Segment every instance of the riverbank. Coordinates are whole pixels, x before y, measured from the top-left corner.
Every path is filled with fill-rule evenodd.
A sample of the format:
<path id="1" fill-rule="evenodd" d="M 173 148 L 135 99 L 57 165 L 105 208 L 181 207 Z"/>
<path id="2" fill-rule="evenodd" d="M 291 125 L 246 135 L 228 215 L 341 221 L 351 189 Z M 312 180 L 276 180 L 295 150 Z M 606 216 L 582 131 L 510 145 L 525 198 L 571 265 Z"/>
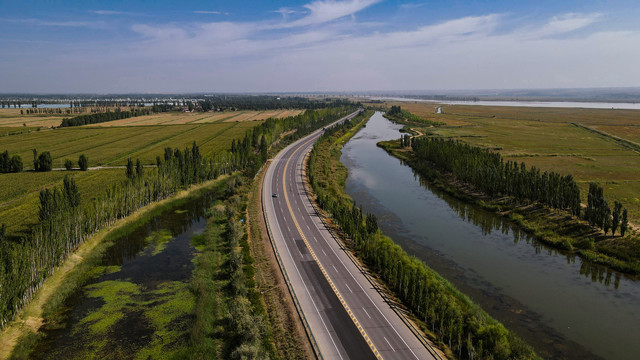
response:
<path id="1" fill-rule="evenodd" d="M 532 350 L 513 334 L 475 305 L 464 295 L 455 289 L 453 285 L 434 272 L 423 262 L 409 255 L 373 225 L 376 221 L 364 215 L 355 205 L 345 190 L 345 184 L 348 173 L 346 167 L 340 162 L 341 148 L 368 121 L 367 117 L 359 123 L 329 131 L 315 146 L 309 161 L 309 177 L 319 206 L 329 213 L 334 224 L 338 225 L 347 245 L 387 289 L 397 299 L 404 305 L 422 331 L 440 347 L 444 349 L 448 357 L 473 357 L 491 353 L 496 359 L 512 357 L 521 358 L 537 358 Z"/>
<path id="2" fill-rule="evenodd" d="M 427 181 L 437 189 L 463 201 L 468 202 L 505 217 L 546 245 L 576 254 L 593 263 L 607 266 L 618 271 L 633 275 L 640 275 L 640 246 L 637 241 L 630 236 L 625 238 L 604 236 L 599 230 L 595 229 L 583 220 L 571 215 L 564 211 L 549 208 L 540 204 L 519 204 L 506 197 L 491 197 L 477 191 L 473 187 L 459 181 L 449 174 L 444 174 L 434 166 L 421 166 L 409 148 L 401 146 L 399 139 L 377 143 L 381 148 L 391 155 L 403 161 L 422 176 Z"/>
<path id="3" fill-rule="evenodd" d="M 192 198 L 197 197 L 213 188 L 222 181 L 218 178 L 189 188 L 180 192 L 174 196 L 141 208 L 129 216 L 117 221 L 112 225 L 100 231 L 81 244 L 77 250 L 46 280 L 35 297 L 6 328 L 0 334 L 0 359 L 8 359 L 19 340 L 25 348 L 30 348 L 39 337 L 34 335 L 43 324 L 45 318 L 52 317 L 67 297 L 92 278 L 105 274 L 114 270 L 100 265 L 101 260 L 108 248 L 112 246 L 116 239 L 129 233 L 155 216 Z"/>

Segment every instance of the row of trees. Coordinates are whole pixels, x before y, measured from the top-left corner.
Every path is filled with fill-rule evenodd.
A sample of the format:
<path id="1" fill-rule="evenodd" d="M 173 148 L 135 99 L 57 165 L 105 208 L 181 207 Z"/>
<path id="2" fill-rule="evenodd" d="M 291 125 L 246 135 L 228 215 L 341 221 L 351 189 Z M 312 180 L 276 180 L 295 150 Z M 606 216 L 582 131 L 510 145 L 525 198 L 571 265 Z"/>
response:
<path id="1" fill-rule="evenodd" d="M 494 152 L 457 141 L 438 138 L 427 137 L 413 139 L 412 148 L 417 160 L 416 166 L 418 170 L 429 167 L 429 162 L 450 173 L 458 179 L 470 184 L 488 195 L 493 196 L 503 195 L 512 197 L 516 200 L 521 202 L 536 201 L 556 209 L 566 209 L 576 216 L 580 215 L 580 192 L 576 182 L 571 175 L 563 176 L 554 172 L 543 172 L 532 166 L 528 171 L 525 164 L 509 161 L 505 162 L 499 153 Z"/>
<path id="2" fill-rule="evenodd" d="M 40 222 L 45 222 L 54 218 L 59 214 L 63 213 L 76 208 L 80 205 L 80 194 L 74 179 L 68 175 L 65 175 L 63 182 L 63 186 L 60 191 L 57 186 L 51 190 L 47 188 L 40 191 L 39 198 L 40 202 L 39 213 L 39 218 Z"/>
<path id="3" fill-rule="evenodd" d="M 405 110 L 402 110 L 401 106 L 391 106 L 390 110 L 386 112 L 384 116 L 390 120 L 399 123 L 403 124 L 410 123 L 416 123 L 424 125 L 435 126 L 439 126 L 444 125 L 444 123 L 430 120 L 423 118 Z"/>
<path id="4" fill-rule="evenodd" d="M 195 106 L 198 110 L 205 111 L 262 110 L 293 109 L 317 109 L 343 107 L 347 107 L 353 105 L 346 99 L 328 98 L 323 100 L 311 99 L 303 97 L 286 97 L 262 95 L 258 96 L 232 95 L 219 95 L 208 97 L 207 99 L 198 101 Z"/>
<path id="5" fill-rule="evenodd" d="M 129 111 L 123 111 L 119 108 L 114 111 L 108 109 L 104 112 L 82 115 L 71 118 L 63 118 L 62 122 L 60 126 L 65 127 L 79 126 L 106 122 L 151 114 L 153 111 L 149 108 L 141 108 L 139 109 L 133 108 Z"/>
<path id="6" fill-rule="evenodd" d="M 526 359 L 535 358 L 533 351 L 523 342 L 484 312 L 418 259 L 410 256 L 389 238 L 380 233 L 374 215 L 364 216 L 363 212 L 344 195 L 331 193 L 327 183 L 340 180 L 331 177 L 331 172 L 327 166 L 328 151 L 321 155 L 321 148 L 331 146 L 332 142 L 341 137 L 353 124 L 349 122 L 341 126 L 327 131 L 314 147 L 309 160 L 309 177 L 319 205 L 332 215 L 333 220 L 338 224 L 358 256 L 384 282 L 415 315 L 426 323 L 429 328 L 461 358 Z"/>
<path id="7" fill-rule="evenodd" d="M 16 154 L 10 157 L 8 151 L 5 151 L 0 154 L 0 173 L 14 173 L 23 171 L 23 165 L 22 158 Z M 33 158 L 34 171 L 43 172 L 51 171 L 53 167 L 53 161 L 51 155 L 48 151 L 38 154 L 37 150 L 33 149 L 34 160 Z M 79 170 L 86 171 L 88 168 L 89 164 L 87 156 L 83 154 L 79 156 L 78 163 Z M 72 170 L 74 164 L 72 160 L 66 158 L 64 165 L 67 170 Z"/>
<path id="8" fill-rule="evenodd" d="M 458 179 L 470 184 L 490 196 L 508 196 L 520 202 L 538 202 L 553 208 L 565 210 L 578 217 L 583 216 L 590 224 L 603 230 L 606 235 L 610 230 L 612 235 L 619 229 L 622 236 L 628 230 L 627 210 L 619 203 L 615 202 L 613 212 L 604 197 L 602 188 L 594 184 L 590 184 L 587 207 L 582 214 L 580 191 L 571 173 L 564 176 L 554 172 L 542 172 L 535 167 L 527 169 L 525 164 L 504 160 L 499 153 L 449 139 L 427 137 L 412 139 L 411 145 L 417 160 L 413 165 L 422 173 L 429 173 L 429 162 L 450 173 Z"/>
<path id="9" fill-rule="evenodd" d="M 78 167 L 81 171 L 85 171 L 88 170 L 89 164 L 89 162 L 87 156 L 83 154 L 82 153 L 79 157 L 78 162 Z M 65 168 L 65 169 L 69 171 L 73 169 L 73 165 L 74 165 L 73 161 L 69 159 L 66 159 L 64 164 Z"/>
<path id="10" fill-rule="evenodd" d="M 166 198 L 192 184 L 204 181 L 239 170 L 252 174 L 262 165 L 265 158 L 260 150 L 278 141 L 291 141 L 303 133 L 311 132 L 313 125 L 317 129 L 347 114 L 351 109 L 344 108 L 313 111 L 294 117 L 266 122 L 247 132 L 243 142 L 248 150 L 238 150 L 234 153 L 223 151 L 211 157 L 204 158 L 196 145 L 182 149 L 165 149 L 164 160 L 158 155 L 156 168 L 144 172 L 141 164 L 132 173 L 130 165 L 126 170 L 129 175 L 127 180 L 109 188 L 103 196 L 99 196 L 88 202 L 71 195 L 76 193 L 71 182 L 61 190 L 45 190 L 42 194 L 39 221 L 31 227 L 30 234 L 21 238 L 4 239 L 0 244 L 0 329 L 13 318 L 17 311 L 30 300 L 48 276 L 86 239 L 96 231 L 117 221 L 143 206 Z"/>
<path id="11" fill-rule="evenodd" d="M 34 171 L 41 172 L 47 172 L 52 170 L 53 166 L 53 160 L 51 155 L 49 151 L 45 151 L 39 154 L 37 149 L 33 149 L 33 161 Z"/>
<path id="12" fill-rule="evenodd" d="M 606 235 L 610 230 L 612 235 L 614 235 L 619 228 L 621 236 L 624 236 L 628 228 L 628 217 L 627 208 L 623 209 L 622 204 L 615 200 L 614 207 L 612 211 L 603 194 L 603 188 L 594 183 L 590 183 L 589 187 L 589 191 L 587 199 L 587 206 L 585 210 L 584 218 L 588 221 L 591 226 L 597 227 L 603 230 Z"/>
<path id="13" fill-rule="evenodd" d="M 21 172 L 23 169 L 23 163 L 21 157 L 15 153 L 13 156 L 10 156 L 8 151 L 5 150 L 4 152 L 0 154 L 0 173 L 12 173 Z"/>

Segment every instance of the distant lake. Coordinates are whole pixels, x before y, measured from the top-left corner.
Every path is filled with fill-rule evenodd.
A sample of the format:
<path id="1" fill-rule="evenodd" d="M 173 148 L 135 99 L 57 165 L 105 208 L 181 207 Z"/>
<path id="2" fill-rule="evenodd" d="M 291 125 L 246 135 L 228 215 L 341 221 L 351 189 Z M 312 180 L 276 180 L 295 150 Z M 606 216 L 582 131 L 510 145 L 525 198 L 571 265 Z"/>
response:
<path id="1" fill-rule="evenodd" d="M 374 100 L 389 100 L 411 102 L 409 101 L 428 102 L 436 104 L 459 105 L 495 106 L 524 107 L 547 107 L 570 108 L 582 108 L 605 109 L 617 109 L 640 110 L 640 103 L 621 103 L 599 102 L 587 102 L 553 101 L 459 101 L 433 100 L 406 98 L 389 97 L 385 97 L 381 98 L 371 98 Z"/>

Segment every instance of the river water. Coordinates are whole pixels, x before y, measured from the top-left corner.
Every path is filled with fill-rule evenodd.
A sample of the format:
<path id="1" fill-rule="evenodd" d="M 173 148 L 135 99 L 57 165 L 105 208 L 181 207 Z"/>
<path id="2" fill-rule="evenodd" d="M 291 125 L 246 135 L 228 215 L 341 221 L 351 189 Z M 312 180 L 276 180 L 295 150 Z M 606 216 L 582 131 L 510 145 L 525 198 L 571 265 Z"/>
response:
<path id="1" fill-rule="evenodd" d="M 594 358 L 617 359 L 637 359 L 640 353 L 640 282 L 604 267 L 587 262 L 577 257 L 547 247 L 533 239 L 503 218 L 429 188 L 409 167 L 376 146 L 379 141 L 399 138 L 401 126 L 395 125 L 376 112 L 366 126 L 344 146 L 341 160 L 350 171 L 346 184 L 347 192 L 365 212 L 374 213 L 378 218 L 382 231 L 411 254 L 423 260 L 490 314 L 531 344 L 539 354 L 547 358 L 584 359 Z"/>
<path id="2" fill-rule="evenodd" d="M 640 103 L 628 103 L 622 102 L 618 103 L 604 102 L 587 102 L 565 101 L 516 101 L 518 100 L 508 101 L 489 100 L 471 101 L 441 100 L 432 100 L 408 98 L 389 97 L 383 98 L 371 98 L 375 100 L 389 100 L 411 102 L 427 102 L 437 104 L 460 105 L 495 106 L 520 107 L 540 107 L 571 108 L 606 109 L 615 109 L 640 110 Z"/>

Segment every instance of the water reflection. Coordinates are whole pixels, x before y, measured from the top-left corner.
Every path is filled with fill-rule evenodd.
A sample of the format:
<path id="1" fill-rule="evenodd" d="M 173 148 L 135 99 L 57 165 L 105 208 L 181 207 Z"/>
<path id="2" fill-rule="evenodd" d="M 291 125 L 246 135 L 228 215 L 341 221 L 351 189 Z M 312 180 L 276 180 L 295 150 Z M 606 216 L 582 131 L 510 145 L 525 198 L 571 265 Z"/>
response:
<path id="1" fill-rule="evenodd" d="M 573 254 L 546 246 L 505 218 L 486 211 L 480 207 L 466 203 L 434 189 L 408 167 L 376 146 L 377 141 L 399 138 L 399 126 L 393 125 L 377 113 L 359 133 L 345 145 L 341 159 L 350 171 L 346 186 L 347 192 L 365 211 L 377 214 L 381 229 L 408 252 L 423 260 L 491 314 L 532 344 L 541 355 L 550 358 L 581 359 L 596 358 L 635 359 L 640 350 L 640 343 L 636 339 L 640 325 L 640 314 L 637 310 L 640 300 L 640 282 L 602 266 L 585 261 Z"/>
<path id="2" fill-rule="evenodd" d="M 128 354 L 135 354 L 135 350 L 147 345 L 157 329 L 152 326 L 139 309 L 156 301 L 155 291 L 166 292 L 176 281 L 186 284 L 191 277 L 194 265 L 192 261 L 195 249 L 191 246 L 191 237 L 203 232 L 206 227 L 206 211 L 219 196 L 214 193 L 208 193 L 196 199 L 191 199 L 172 209 L 152 217 L 149 221 L 123 236 L 119 237 L 103 256 L 101 265 L 106 266 L 119 266 L 119 271 L 96 277 L 66 300 L 62 315 L 64 326 L 46 325 L 40 331 L 46 335 L 38 344 L 33 356 L 40 359 L 57 359 L 62 356 L 79 358 L 96 340 L 84 334 L 82 321 L 89 315 L 106 305 L 102 299 L 85 295 L 85 289 L 89 289 L 94 284 L 104 284 L 114 281 L 119 283 L 134 284 L 142 290 L 134 297 L 140 304 L 129 304 L 123 308 L 126 313 L 124 318 L 113 326 L 105 338 L 99 340 L 113 345 L 114 349 L 128 349 Z"/>

